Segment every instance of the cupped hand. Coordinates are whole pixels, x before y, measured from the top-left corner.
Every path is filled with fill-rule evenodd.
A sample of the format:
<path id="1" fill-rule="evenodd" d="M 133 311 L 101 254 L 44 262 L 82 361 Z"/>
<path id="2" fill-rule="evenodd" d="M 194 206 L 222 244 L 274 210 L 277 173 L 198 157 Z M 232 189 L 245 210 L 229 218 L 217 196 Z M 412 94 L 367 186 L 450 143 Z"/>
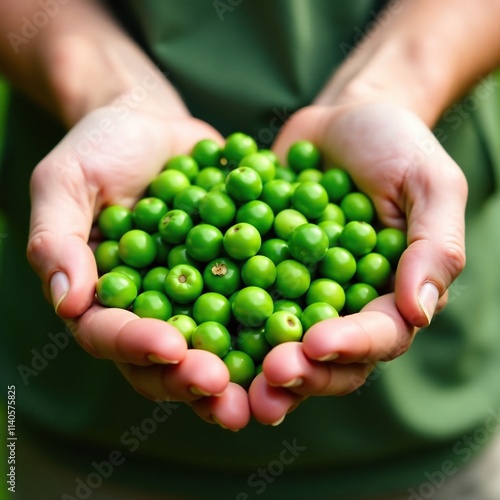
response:
<path id="1" fill-rule="evenodd" d="M 90 245 L 93 223 L 100 210 L 108 204 L 121 204 L 131 207 L 144 192 L 148 184 L 161 169 L 168 158 L 176 154 L 187 153 L 198 140 L 206 138 L 222 139 L 218 133 L 206 124 L 189 116 L 168 117 L 162 112 L 131 110 L 125 118 L 112 105 L 93 111 L 76 124 L 56 147 L 35 167 L 31 182 L 32 205 L 30 235 L 27 252 L 29 261 L 41 279 L 45 295 L 54 305 L 57 314 L 66 321 L 78 343 L 92 355 L 115 362 L 129 383 L 140 393 L 153 400 L 173 400 L 187 402 L 204 419 L 234 430 L 244 427 L 250 418 L 247 394 L 242 388 L 229 382 L 228 371 L 222 361 L 211 353 L 188 349 L 184 338 L 174 327 L 160 320 L 141 318 L 129 311 L 102 307 L 95 303 L 95 286 L 98 276 L 94 256 Z"/>
<path id="2" fill-rule="evenodd" d="M 467 186 L 463 173 L 441 146 L 430 130 L 415 114 L 395 104 L 379 101 L 369 101 L 332 106 L 309 106 L 293 115 L 276 140 L 275 150 L 284 161 L 289 146 L 299 139 L 309 139 L 319 146 L 325 157 L 326 167 L 339 166 L 347 169 L 357 186 L 373 200 L 379 220 L 385 225 L 399 228 L 407 232 L 408 247 L 400 259 L 396 275 L 394 293 L 382 296 L 370 303 L 359 313 L 324 321 L 315 325 L 305 334 L 302 342 L 279 345 L 270 352 L 264 361 L 263 372 L 254 382 L 249 392 L 252 411 L 259 421 L 269 424 L 279 422 L 305 398 L 315 395 L 342 395 L 353 391 L 363 384 L 377 362 L 390 360 L 406 352 L 419 328 L 427 326 L 435 313 L 445 305 L 447 289 L 465 266 L 464 235 L 464 217 L 467 194 Z"/>

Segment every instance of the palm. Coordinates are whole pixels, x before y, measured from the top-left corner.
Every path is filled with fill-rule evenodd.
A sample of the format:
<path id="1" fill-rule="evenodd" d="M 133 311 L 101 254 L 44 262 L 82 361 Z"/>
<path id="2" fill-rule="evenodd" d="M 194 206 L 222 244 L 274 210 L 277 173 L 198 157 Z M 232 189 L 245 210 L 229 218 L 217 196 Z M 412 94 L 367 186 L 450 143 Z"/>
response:
<path id="1" fill-rule="evenodd" d="M 131 204 L 136 200 L 150 181 L 161 169 L 166 159 L 176 154 L 187 152 L 198 139 L 209 137 L 219 139 L 219 135 L 209 125 L 189 117 L 181 119 L 167 120 L 162 116 L 144 112 L 131 112 L 125 120 L 114 117 L 112 109 L 102 108 L 89 115 L 72 130 L 65 140 L 72 149 L 78 151 L 78 146 L 94 133 L 94 143 L 89 152 L 81 160 L 82 175 L 98 189 L 97 208 L 103 203 L 118 202 Z M 111 124 L 107 126 L 108 133 L 101 132 L 102 141 L 97 131 L 102 130 L 102 124 L 106 119 Z M 91 142 L 87 140 L 87 146 Z"/>
<path id="2" fill-rule="evenodd" d="M 399 264 L 396 278 L 395 293 L 379 297 L 357 314 L 325 321 L 314 326 L 305 335 L 302 343 L 283 344 L 273 349 L 264 362 L 264 373 L 255 380 L 250 390 L 250 401 L 253 413 L 263 422 L 270 423 L 277 420 L 297 405 L 302 399 L 311 395 L 339 395 L 349 393 L 363 383 L 377 361 L 391 359 L 405 352 L 410 345 L 417 328 L 428 324 L 429 319 L 421 308 L 419 293 L 425 282 L 435 283 L 436 292 L 443 294 L 463 267 L 463 220 L 467 190 L 463 175 L 458 167 L 444 151 L 425 124 L 409 111 L 390 104 L 379 102 L 327 107 L 311 106 L 296 113 L 285 126 L 275 143 L 275 151 L 284 159 L 288 146 L 300 139 L 308 139 L 317 144 L 324 154 L 327 167 L 340 166 L 348 170 L 357 186 L 371 197 L 382 223 L 407 230 L 409 245 Z"/>
<path id="3" fill-rule="evenodd" d="M 33 204 L 31 229 L 32 241 L 45 238 L 47 244 L 63 252 L 64 265 L 71 283 L 70 291 L 57 311 L 69 324 L 77 341 L 92 355 L 114 361 L 130 383 L 143 395 L 158 400 L 178 400 L 190 403 L 202 418 L 211 421 L 217 420 L 228 427 L 241 428 L 249 419 L 248 397 L 240 387 L 230 384 L 227 369 L 220 359 L 208 352 L 188 351 L 183 336 L 166 322 L 150 319 L 140 319 L 129 311 L 103 308 L 93 302 L 97 271 L 89 241 L 93 220 L 104 205 L 118 203 L 130 206 L 142 195 L 149 182 L 161 169 L 167 158 L 176 154 L 188 152 L 197 140 L 209 137 L 220 140 L 219 134 L 207 125 L 190 117 L 171 119 L 145 112 L 131 112 L 125 120 L 117 119 L 112 108 L 102 108 L 86 116 L 42 162 L 35 171 L 32 181 Z M 48 243 L 47 221 L 57 221 L 58 226 Z M 44 256 L 33 252 L 35 266 L 43 278 L 43 270 L 36 260 Z M 78 161 L 68 155 L 68 151 L 79 153 Z M 200 394 L 220 396 L 200 398 Z"/>

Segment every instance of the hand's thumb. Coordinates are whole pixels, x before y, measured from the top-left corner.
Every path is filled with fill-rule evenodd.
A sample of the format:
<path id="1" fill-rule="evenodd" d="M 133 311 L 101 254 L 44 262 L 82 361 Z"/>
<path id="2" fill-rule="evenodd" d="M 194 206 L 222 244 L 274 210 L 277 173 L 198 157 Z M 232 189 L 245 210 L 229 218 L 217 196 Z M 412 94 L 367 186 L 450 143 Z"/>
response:
<path id="1" fill-rule="evenodd" d="M 420 168 L 412 170 L 406 180 L 408 215 L 408 248 L 403 254 L 398 265 L 395 288 L 397 305 L 402 314 L 411 325 L 418 327 L 428 326 L 440 302 L 445 301 L 445 292 L 462 270 L 465 264 L 465 246 L 464 241 L 465 225 L 464 218 L 467 195 L 467 185 L 462 172 L 447 155 L 439 152 L 432 159 L 432 168 Z M 426 175 L 432 178 L 425 179 Z"/>
<path id="2" fill-rule="evenodd" d="M 30 187 L 32 200 L 30 230 L 27 252 L 28 260 L 41 279 L 46 296 L 52 302 L 57 313 L 63 317 L 76 317 L 83 313 L 93 302 L 97 270 L 92 251 L 88 245 L 88 239 L 93 217 L 92 208 L 94 199 L 80 169 L 76 166 L 65 165 L 57 160 L 57 153 L 53 154 L 43 160 L 36 168 L 33 173 Z"/>

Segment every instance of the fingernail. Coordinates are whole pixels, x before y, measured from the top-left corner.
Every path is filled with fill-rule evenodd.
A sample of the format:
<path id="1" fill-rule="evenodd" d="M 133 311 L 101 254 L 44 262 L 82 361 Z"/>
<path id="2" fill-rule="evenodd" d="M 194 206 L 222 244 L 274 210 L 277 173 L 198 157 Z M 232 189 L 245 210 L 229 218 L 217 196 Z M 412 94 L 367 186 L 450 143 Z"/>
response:
<path id="1" fill-rule="evenodd" d="M 270 425 L 275 427 L 280 425 L 284 420 L 286 416 L 287 415 L 283 415 L 280 419 L 270 424 Z"/>
<path id="2" fill-rule="evenodd" d="M 57 312 L 60 305 L 69 291 L 69 281 L 68 277 L 64 272 L 58 271 L 51 276 L 50 282 L 50 286 L 51 296 L 55 311 Z"/>
<path id="3" fill-rule="evenodd" d="M 427 319 L 427 326 L 431 323 L 432 318 L 436 309 L 439 297 L 439 291 L 435 284 L 431 282 L 425 282 L 420 289 L 418 293 L 417 299 L 421 308 Z"/>
<path id="4" fill-rule="evenodd" d="M 328 361 L 332 361 L 338 358 L 339 356 L 339 354 L 337 353 L 333 353 L 317 359 L 317 361 L 324 362 Z"/>
<path id="5" fill-rule="evenodd" d="M 303 379 L 301 378 L 296 378 L 286 383 L 281 385 L 281 387 L 287 388 L 291 388 L 300 386 L 303 382 Z"/>
<path id="6" fill-rule="evenodd" d="M 195 395 L 200 396 L 213 396 L 213 394 L 211 394 L 195 386 L 190 386 L 190 392 Z"/>
<path id="7" fill-rule="evenodd" d="M 238 429 L 232 429 L 222 424 L 215 416 L 211 415 L 212 420 L 218 425 L 222 428 L 226 430 L 229 430 L 233 432 L 238 432 Z"/>
<path id="8" fill-rule="evenodd" d="M 150 362 L 157 364 L 177 364 L 180 362 L 177 360 L 170 360 L 161 356 L 154 354 L 149 354 L 147 357 Z"/>

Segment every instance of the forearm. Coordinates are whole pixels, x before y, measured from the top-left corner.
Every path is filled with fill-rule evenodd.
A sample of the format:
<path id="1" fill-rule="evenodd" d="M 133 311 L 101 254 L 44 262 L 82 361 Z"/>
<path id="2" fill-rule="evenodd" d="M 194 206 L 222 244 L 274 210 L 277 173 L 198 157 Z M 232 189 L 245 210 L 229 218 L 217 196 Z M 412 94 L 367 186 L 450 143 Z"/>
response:
<path id="1" fill-rule="evenodd" d="M 60 9 L 50 17 L 44 10 L 38 0 L 14 0 L 0 4 L 0 70 L 19 88 L 61 118 L 70 127 L 89 111 L 122 98 L 141 86 L 140 104 L 143 108 L 172 115 L 180 114 L 185 115 L 187 111 L 174 89 L 146 55 L 127 35 L 97 0 L 73 0 L 69 2 L 55 2 Z M 35 20 L 49 20 L 42 26 L 26 32 L 26 25 Z"/>
<path id="2" fill-rule="evenodd" d="M 385 98 L 399 103 L 413 110 L 429 125 L 434 124 L 444 110 L 467 90 L 500 64 L 500 32 L 497 27 L 500 16 L 500 0 L 493 0 L 396 0 L 389 7 L 377 23 L 376 29 L 370 32 L 340 68 L 317 99 L 317 103 L 327 103 L 336 100 L 341 102 L 359 98 Z"/>

